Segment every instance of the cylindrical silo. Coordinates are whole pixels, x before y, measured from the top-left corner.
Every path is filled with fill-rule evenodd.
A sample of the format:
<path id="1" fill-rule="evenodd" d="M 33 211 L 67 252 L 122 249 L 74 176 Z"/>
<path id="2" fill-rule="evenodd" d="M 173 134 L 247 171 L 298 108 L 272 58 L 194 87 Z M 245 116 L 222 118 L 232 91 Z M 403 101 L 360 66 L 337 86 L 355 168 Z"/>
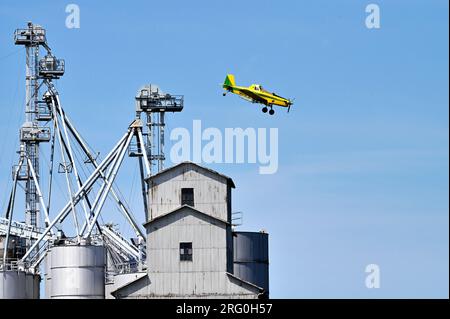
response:
<path id="1" fill-rule="evenodd" d="M 51 297 L 51 255 L 50 251 L 47 251 L 47 254 L 45 258 L 45 271 L 44 275 L 45 281 L 45 297 L 46 299 L 50 299 Z"/>
<path id="2" fill-rule="evenodd" d="M 16 270 L 0 270 L 0 299 L 39 299 L 39 291 L 40 275 L 34 274 L 28 272 Z"/>
<path id="3" fill-rule="evenodd" d="M 26 246 L 25 239 L 15 236 L 9 236 L 9 242 L 6 254 L 6 260 L 4 263 L 3 258 L 6 246 L 6 236 L 2 235 L 0 238 L 0 299 L 39 299 L 39 289 L 40 277 L 38 274 L 34 274 L 28 271 L 20 270 L 18 266 L 18 262 L 25 252 Z"/>
<path id="4" fill-rule="evenodd" d="M 269 291 L 269 274 L 268 239 L 268 234 L 264 232 L 233 232 L 234 275 L 237 277 L 256 285 L 264 289 L 267 294 Z"/>
<path id="5" fill-rule="evenodd" d="M 105 298 L 105 250 L 103 246 L 87 244 L 61 244 L 63 245 L 53 246 L 48 253 L 49 255 L 48 260 L 50 264 L 50 277 L 49 294 L 52 299 L 101 299 Z"/>

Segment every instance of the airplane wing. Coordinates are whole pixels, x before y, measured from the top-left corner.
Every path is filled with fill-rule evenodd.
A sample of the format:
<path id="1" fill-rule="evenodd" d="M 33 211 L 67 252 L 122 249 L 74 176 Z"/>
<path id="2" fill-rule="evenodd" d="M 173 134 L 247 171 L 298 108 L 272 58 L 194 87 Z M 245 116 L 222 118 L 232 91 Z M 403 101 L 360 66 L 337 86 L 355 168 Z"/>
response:
<path id="1" fill-rule="evenodd" d="M 256 94 L 250 90 L 246 89 L 242 89 L 239 91 L 249 97 L 255 101 L 263 104 L 267 104 L 267 100 L 257 94 Z"/>

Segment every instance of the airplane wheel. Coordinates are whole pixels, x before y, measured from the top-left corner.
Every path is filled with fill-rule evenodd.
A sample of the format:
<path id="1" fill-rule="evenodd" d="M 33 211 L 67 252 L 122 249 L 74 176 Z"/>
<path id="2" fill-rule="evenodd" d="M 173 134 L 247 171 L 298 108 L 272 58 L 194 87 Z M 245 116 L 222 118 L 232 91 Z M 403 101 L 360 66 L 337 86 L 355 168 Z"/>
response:
<path id="1" fill-rule="evenodd" d="M 223 93 L 223 96 L 226 96 L 226 93 Z"/>
<path id="2" fill-rule="evenodd" d="M 263 113 L 266 113 L 268 110 L 267 106 L 266 108 L 265 106 L 262 110 Z"/>
<path id="3" fill-rule="evenodd" d="M 269 112 L 270 115 L 273 115 L 275 112 L 272 108 Z"/>

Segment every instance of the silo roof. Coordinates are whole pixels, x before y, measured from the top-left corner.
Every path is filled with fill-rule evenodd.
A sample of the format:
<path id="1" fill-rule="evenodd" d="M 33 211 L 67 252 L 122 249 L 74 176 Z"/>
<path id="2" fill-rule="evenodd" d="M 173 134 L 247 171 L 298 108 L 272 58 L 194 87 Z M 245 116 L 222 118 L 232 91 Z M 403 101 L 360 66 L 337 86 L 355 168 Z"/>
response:
<path id="1" fill-rule="evenodd" d="M 183 205 L 171 211 L 162 215 L 156 217 L 150 220 L 143 224 L 144 228 L 145 227 L 159 220 L 163 219 L 168 216 L 179 212 L 183 209 L 186 208 L 198 214 L 200 214 L 212 219 L 220 222 L 224 224 L 230 224 L 230 223 L 224 220 L 208 214 L 203 212 L 188 205 Z"/>
<path id="2" fill-rule="evenodd" d="M 168 172 L 175 170 L 183 166 L 192 165 L 202 170 L 204 170 L 221 177 L 227 180 L 228 185 L 232 187 L 232 188 L 236 188 L 234 182 L 231 177 L 227 176 L 209 168 L 205 167 L 193 162 L 189 161 L 185 161 L 165 169 L 153 175 L 152 175 L 146 179 L 147 182 L 152 180 L 155 178 L 165 174 Z"/>

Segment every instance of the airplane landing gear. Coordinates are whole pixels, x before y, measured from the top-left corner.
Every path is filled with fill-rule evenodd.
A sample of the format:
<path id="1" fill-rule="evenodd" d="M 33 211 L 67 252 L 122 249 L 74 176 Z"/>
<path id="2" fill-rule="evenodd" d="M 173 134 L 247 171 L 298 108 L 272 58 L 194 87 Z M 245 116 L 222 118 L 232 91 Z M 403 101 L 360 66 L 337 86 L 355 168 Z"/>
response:
<path id="1" fill-rule="evenodd" d="M 272 106 L 270 106 L 270 110 L 269 111 L 268 106 L 267 108 L 266 106 L 262 108 L 262 112 L 265 113 L 269 112 L 270 115 L 272 115 L 276 112 L 272 109 Z"/>
<path id="2" fill-rule="evenodd" d="M 224 91 L 223 96 L 226 96 L 226 92 L 225 93 Z"/>

